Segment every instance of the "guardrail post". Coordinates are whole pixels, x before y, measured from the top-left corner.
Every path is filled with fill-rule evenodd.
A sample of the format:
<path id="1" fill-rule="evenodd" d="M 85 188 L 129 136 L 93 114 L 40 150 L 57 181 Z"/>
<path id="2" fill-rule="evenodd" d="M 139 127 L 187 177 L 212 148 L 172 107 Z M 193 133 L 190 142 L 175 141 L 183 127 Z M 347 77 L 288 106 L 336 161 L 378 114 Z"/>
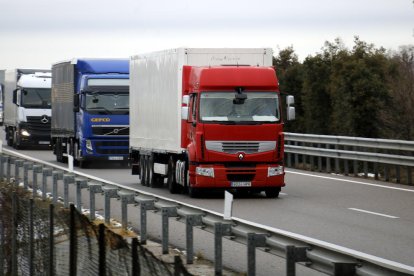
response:
<path id="1" fill-rule="evenodd" d="M 265 247 L 266 245 L 266 234 L 247 233 L 247 263 L 248 265 L 247 270 L 247 274 L 248 276 L 252 276 L 256 275 L 256 247 Z"/>
<path id="2" fill-rule="evenodd" d="M 335 158 L 335 173 L 338 174 L 340 173 L 339 159 L 337 158 Z M 339 146 L 337 145 L 335 145 L 335 150 L 337 151 L 339 150 Z"/>
<path id="3" fill-rule="evenodd" d="M 76 189 L 76 207 L 80 213 L 81 211 L 82 213 L 82 200 L 81 195 L 82 197 L 82 189 L 84 189 L 88 187 L 86 179 L 76 178 L 75 177 Z"/>
<path id="4" fill-rule="evenodd" d="M 322 172 L 322 157 L 320 156 L 318 156 L 318 171 L 321 172 Z M 321 148 L 321 144 L 317 144 L 319 145 L 316 147 Z"/>
<path id="5" fill-rule="evenodd" d="M 345 159 L 344 162 L 344 175 L 348 176 L 349 174 L 349 166 L 348 162 L 349 164 L 348 160 Z"/>
<path id="6" fill-rule="evenodd" d="M 359 161 L 355 160 L 353 162 L 353 172 L 354 176 L 357 176 L 358 174 L 358 162 Z M 355 151 L 357 151 L 357 147 L 355 145 L 353 148 L 353 151 L 357 152 Z"/>
<path id="7" fill-rule="evenodd" d="M 202 215 L 199 215 L 195 214 L 193 215 L 187 215 L 186 218 L 186 240 L 187 260 L 187 264 L 193 264 L 194 248 L 193 243 L 193 226 L 202 226 Z"/>
<path id="8" fill-rule="evenodd" d="M 118 197 L 119 195 L 121 201 L 121 205 L 122 229 L 125 230 L 127 229 L 128 223 L 128 204 L 134 204 L 135 202 L 135 194 L 134 192 L 126 191 L 118 191 Z"/>
<path id="9" fill-rule="evenodd" d="M 413 186 L 412 177 L 412 171 L 411 167 L 408 166 L 407 169 L 407 184 L 411 186 L 412 184 Z"/>
<path id="10" fill-rule="evenodd" d="M 96 216 L 95 215 L 96 206 L 95 205 L 95 194 L 97 193 L 101 193 L 102 191 L 102 186 L 101 184 L 93 183 L 88 183 L 88 185 L 90 196 L 90 219 L 91 221 L 95 220 Z"/>
<path id="11" fill-rule="evenodd" d="M 387 183 L 389 180 L 389 165 L 385 164 L 384 165 L 384 179 Z"/>
<path id="12" fill-rule="evenodd" d="M 18 186 L 20 181 L 20 168 L 24 166 L 23 165 L 24 161 L 22 160 L 16 160 L 15 163 L 15 176 L 14 174 L 16 186 Z"/>
<path id="13" fill-rule="evenodd" d="M 350 263 L 334 262 L 333 265 L 333 275 L 336 276 L 344 276 L 355 275 L 356 273 L 356 268 L 357 264 L 355 263 Z"/>
<path id="14" fill-rule="evenodd" d="M 374 172 L 375 180 L 378 180 L 379 178 L 379 174 L 378 169 L 379 165 L 376 161 L 374 164 Z"/>
<path id="15" fill-rule="evenodd" d="M 364 174 L 364 178 L 367 178 L 368 176 L 368 163 L 369 162 L 365 161 L 363 163 Z"/>
<path id="16" fill-rule="evenodd" d="M 297 153 L 295 153 L 294 156 L 294 161 L 295 159 L 294 164 L 295 162 L 294 167 L 297 167 L 299 163 L 299 157 Z M 296 140 L 294 143 L 295 146 L 298 146 L 298 142 Z"/>
<path id="17" fill-rule="evenodd" d="M 400 183 L 401 182 L 401 178 L 400 167 L 399 165 L 396 165 L 396 183 Z"/>
<path id="18" fill-rule="evenodd" d="M 58 180 L 63 180 L 63 172 L 57 171 L 53 171 L 52 174 L 52 181 L 53 179 L 52 186 L 52 203 L 55 204 L 56 204 L 58 196 L 58 185 L 57 187 Z"/>
<path id="19" fill-rule="evenodd" d="M 75 176 L 70 174 L 65 174 L 63 175 L 64 189 L 64 208 L 69 208 L 69 184 L 74 184 L 75 182 Z"/>
<path id="20" fill-rule="evenodd" d="M 331 173 L 331 160 L 328 156 L 326 159 L 326 173 Z M 330 146 L 328 143 L 326 146 L 326 149 L 329 149 L 330 147 Z"/>
<path id="21" fill-rule="evenodd" d="M 47 182 L 47 176 L 51 176 L 52 174 L 52 168 L 44 168 L 43 170 L 42 187 L 42 199 L 45 200 L 46 198 Z"/>
<path id="22" fill-rule="evenodd" d="M 154 210 L 155 208 L 154 204 L 154 200 L 150 199 L 139 199 L 137 196 L 134 200 L 140 204 L 140 233 L 140 240 L 141 244 L 145 245 L 147 240 L 147 211 L 150 210 Z"/>
<path id="23" fill-rule="evenodd" d="M 24 170 L 24 174 L 23 179 L 24 189 L 28 190 L 28 171 L 33 169 L 33 163 L 31 162 L 24 162 L 23 166 Z"/>
<path id="24" fill-rule="evenodd" d="M 37 194 L 38 186 L 38 174 L 41 173 L 42 173 L 43 166 L 41 165 L 33 165 L 33 182 L 32 184 L 33 198 L 35 198 Z"/>
<path id="25" fill-rule="evenodd" d="M 287 153 L 287 165 L 288 167 L 292 167 L 292 155 L 291 153 Z M 286 141 L 286 142 L 289 146 L 291 143 L 290 141 Z"/>
<path id="26" fill-rule="evenodd" d="M 104 216 L 105 224 L 109 225 L 110 223 L 110 218 L 111 202 L 111 198 L 118 198 L 118 193 L 117 195 L 118 187 L 113 186 L 109 185 L 104 185 L 106 186 L 102 186 L 102 192 L 103 190 L 105 200 L 104 205 Z"/>
<path id="27" fill-rule="evenodd" d="M 296 274 L 296 263 L 299 262 L 306 262 L 310 260 L 307 257 L 307 252 L 306 254 L 307 249 L 306 247 L 286 246 L 286 275 L 289 276 L 295 276 Z"/>
<path id="28" fill-rule="evenodd" d="M 169 240 L 168 242 L 169 224 L 169 217 L 176 217 L 178 216 L 177 211 L 177 207 L 163 207 L 161 208 L 162 212 L 162 254 L 168 254 L 168 246 Z"/>
<path id="29" fill-rule="evenodd" d="M 222 266 L 223 261 L 222 254 L 222 240 L 223 236 L 230 236 L 231 234 L 231 224 L 227 224 L 218 222 L 214 224 L 214 233 L 215 245 L 214 250 L 215 256 L 214 260 L 215 274 L 217 276 L 221 276 L 222 274 L 223 264 Z"/>

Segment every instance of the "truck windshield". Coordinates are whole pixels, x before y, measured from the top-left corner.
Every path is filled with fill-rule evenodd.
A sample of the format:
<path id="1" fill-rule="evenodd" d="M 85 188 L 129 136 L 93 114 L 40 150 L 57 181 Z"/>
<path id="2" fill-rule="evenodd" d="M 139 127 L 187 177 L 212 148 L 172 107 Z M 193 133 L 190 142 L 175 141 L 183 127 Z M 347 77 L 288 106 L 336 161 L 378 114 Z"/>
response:
<path id="1" fill-rule="evenodd" d="M 89 113 L 94 114 L 129 114 L 129 94 L 126 92 L 86 92 L 85 97 L 85 108 Z"/>
<path id="2" fill-rule="evenodd" d="M 51 89 L 49 88 L 25 88 L 21 90 L 21 101 L 20 105 L 23 107 L 30 108 L 51 108 Z"/>
<path id="3" fill-rule="evenodd" d="M 279 121 L 280 117 L 278 95 L 276 92 L 242 92 L 248 97 L 242 101 L 234 101 L 235 97 L 235 93 L 225 92 L 202 92 L 200 98 L 200 119 L 204 122 L 217 122 L 240 123 L 273 123 Z"/>

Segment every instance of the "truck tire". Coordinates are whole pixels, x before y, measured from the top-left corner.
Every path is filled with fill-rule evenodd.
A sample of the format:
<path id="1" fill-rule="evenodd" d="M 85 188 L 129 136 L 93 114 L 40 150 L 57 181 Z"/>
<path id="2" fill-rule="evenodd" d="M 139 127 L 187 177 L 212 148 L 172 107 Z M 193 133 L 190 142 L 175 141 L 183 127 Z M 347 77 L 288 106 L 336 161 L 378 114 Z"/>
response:
<path id="1" fill-rule="evenodd" d="M 63 151 L 62 142 L 60 138 L 58 138 L 57 137 L 55 146 L 56 156 L 56 161 L 61 163 L 65 163 L 66 162 L 65 158 L 66 159 L 63 155 Z"/>
<path id="2" fill-rule="evenodd" d="M 152 188 L 156 187 L 155 186 L 154 179 L 154 159 L 153 155 L 152 155 L 147 158 L 147 186 L 148 186 Z"/>
<path id="3" fill-rule="evenodd" d="M 164 183 L 164 178 L 162 175 L 154 173 L 154 165 L 155 159 L 154 155 L 151 155 L 148 160 L 148 186 L 153 188 L 156 187 L 162 187 Z"/>
<path id="4" fill-rule="evenodd" d="M 6 135 L 7 145 L 9 146 L 13 146 L 13 130 L 9 128 L 8 130 L 7 128 Z"/>
<path id="5" fill-rule="evenodd" d="M 179 192 L 179 188 L 177 182 L 176 184 L 175 169 L 175 164 L 176 164 L 174 159 L 171 155 L 168 162 L 168 163 L 167 186 L 171 194 L 175 194 Z"/>
<path id="6" fill-rule="evenodd" d="M 276 198 L 278 197 L 281 190 L 281 188 L 279 187 L 275 187 L 273 188 L 269 188 L 265 190 L 265 193 L 267 198 Z"/>
<path id="7" fill-rule="evenodd" d="M 15 130 L 13 136 L 13 148 L 15 148 L 17 150 L 22 149 L 21 143 L 21 139 L 19 135 L 17 130 Z"/>
<path id="8" fill-rule="evenodd" d="M 145 180 L 146 176 L 146 169 L 145 162 L 145 158 L 142 154 L 140 157 L 140 179 L 141 185 L 146 186 Z"/>

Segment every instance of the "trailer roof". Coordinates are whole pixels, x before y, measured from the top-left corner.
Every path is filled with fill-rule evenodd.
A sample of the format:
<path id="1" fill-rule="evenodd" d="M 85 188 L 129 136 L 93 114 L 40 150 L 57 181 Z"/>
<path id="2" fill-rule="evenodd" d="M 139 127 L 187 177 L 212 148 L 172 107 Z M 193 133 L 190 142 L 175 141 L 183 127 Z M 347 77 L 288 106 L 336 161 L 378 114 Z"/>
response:
<path id="1" fill-rule="evenodd" d="M 103 73 L 110 73 L 129 74 L 129 59 L 115 59 L 93 58 L 80 58 L 78 59 L 77 58 L 67 61 L 59 62 L 53 65 L 54 67 L 63 63 L 69 63 L 75 65 L 78 72 L 85 73 L 94 73 L 98 74 Z"/>

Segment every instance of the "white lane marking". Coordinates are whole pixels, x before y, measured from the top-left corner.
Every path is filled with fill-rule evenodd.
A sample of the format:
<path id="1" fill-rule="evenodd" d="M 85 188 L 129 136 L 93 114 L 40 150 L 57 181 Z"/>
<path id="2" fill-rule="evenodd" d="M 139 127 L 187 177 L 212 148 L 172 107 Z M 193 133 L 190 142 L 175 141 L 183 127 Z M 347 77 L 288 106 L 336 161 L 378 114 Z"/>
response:
<path id="1" fill-rule="evenodd" d="M 287 196 L 287 193 L 284 193 L 280 192 L 279 195 Z"/>
<path id="2" fill-rule="evenodd" d="M 350 180 L 337 178 L 324 176 L 315 175 L 304 173 L 296 172 L 285 170 L 285 172 L 295 174 L 313 177 L 325 179 L 340 181 L 346 182 L 363 185 L 371 186 L 389 189 L 404 191 L 410 192 L 414 192 L 414 190 L 395 187 L 386 186 L 382 185 L 369 183 L 357 181 Z"/>
<path id="3" fill-rule="evenodd" d="M 384 217 L 396 219 L 400 217 L 398 217 L 394 216 L 380 213 L 373 212 L 361 209 L 355 208 L 349 208 L 347 209 L 352 210 L 365 213 L 379 216 L 383 216 Z"/>

